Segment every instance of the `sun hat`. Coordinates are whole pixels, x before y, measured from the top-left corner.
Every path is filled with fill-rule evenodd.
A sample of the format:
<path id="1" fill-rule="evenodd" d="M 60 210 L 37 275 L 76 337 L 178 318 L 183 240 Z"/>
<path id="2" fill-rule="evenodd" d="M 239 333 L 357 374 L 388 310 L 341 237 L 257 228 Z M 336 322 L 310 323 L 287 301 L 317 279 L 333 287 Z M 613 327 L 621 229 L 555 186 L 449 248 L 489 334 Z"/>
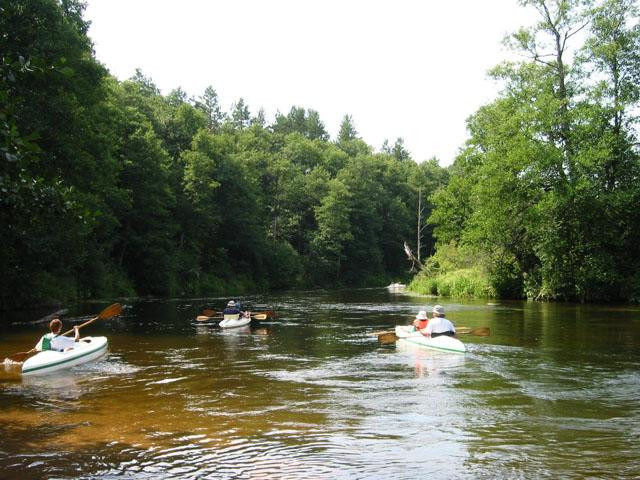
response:
<path id="1" fill-rule="evenodd" d="M 443 307 L 440 305 L 435 305 L 433 308 L 433 313 L 435 314 L 444 315 L 445 312 Z"/>
<path id="2" fill-rule="evenodd" d="M 232 307 L 235 306 L 235 301 L 231 300 L 232 301 L 229 301 L 227 305 L 228 307 Z"/>
<path id="3" fill-rule="evenodd" d="M 416 320 L 424 320 L 428 319 L 427 314 L 425 310 L 420 310 L 416 316 Z"/>

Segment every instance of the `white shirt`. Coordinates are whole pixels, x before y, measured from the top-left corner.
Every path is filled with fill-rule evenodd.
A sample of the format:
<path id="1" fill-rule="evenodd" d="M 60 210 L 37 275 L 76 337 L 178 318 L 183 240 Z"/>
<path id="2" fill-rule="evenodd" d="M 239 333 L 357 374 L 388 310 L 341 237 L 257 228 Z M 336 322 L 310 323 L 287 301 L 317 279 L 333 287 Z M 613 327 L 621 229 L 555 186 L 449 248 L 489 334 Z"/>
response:
<path id="1" fill-rule="evenodd" d="M 50 343 L 51 349 L 55 351 L 62 351 L 67 348 L 75 346 L 75 339 L 65 336 L 55 336 L 52 334 L 45 334 L 39 341 L 35 348 L 39 351 L 43 351 L 43 343 L 45 336 L 51 338 Z"/>
<path id="2" fill-rule="evenodd" d="M 71 347 L 75 347 L 76 343 L 74 339 L 66 336 L 57 336 L 51 340 L 51 346 L 53 350 L 63 351 L 65 349 Z"/>
<path id="3" fill-rule="evenodd" d="M 455 327 L 450 321 L 443 317 L 435 317 L 430 319 L 426 327 L 423 331 L 426 334 L 430 335 L 434 333 L 442 333 L 451 331 L 455 333 Z"/>

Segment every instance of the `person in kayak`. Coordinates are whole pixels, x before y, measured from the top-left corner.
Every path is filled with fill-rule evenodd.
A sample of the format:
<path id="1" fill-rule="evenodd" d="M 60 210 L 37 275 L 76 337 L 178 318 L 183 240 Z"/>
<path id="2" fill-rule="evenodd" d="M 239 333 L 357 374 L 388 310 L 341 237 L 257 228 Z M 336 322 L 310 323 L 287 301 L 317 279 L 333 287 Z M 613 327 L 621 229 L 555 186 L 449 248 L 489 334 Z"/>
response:
<path id="1" fill-rule="evenodd" d="M 450 321 L 445 318 L 444 308 L 439 305 L 435 305 L 432 312 L 434 316 L 429 320 L 425 329 L 420 331 L 426 336 L 430 336 L 432 338 L 443 335 L 455 337 L 455 327 Z"/>
<path id="2" fill-rule="evenodd" d="M 425 310 L 420 310 L 416 316 L 414 321 L 413 322 L 413 326 L 414 326 L 416 330 L 420 330 L 425 329 L 429 321 L 427 314 Z"/>
<path id="3" fill-rule="evenodd" d="M 49 323 L 50 332 L 42 336 L 35 348 L 33 350 L 37 351 L 52 350 L 61 352 L 70 350 L 74 347 L 76 342 L 80 341 L 79 330 L 77 325 L 73 327 L 75 332 L 75 339 L 60 335 L 60 332 L 62 328 L 62 323 L 57 317 Z"/>
<path id="4" fill-rule="evenodd" d="M 223 311 L 223 315 L 233 315 L 246 316 L 247 312 L 245 312 L 241 311 L 239 302 L 237 305 L 234 300 L 230 300 L 227 304 L 227 306 Z"/>

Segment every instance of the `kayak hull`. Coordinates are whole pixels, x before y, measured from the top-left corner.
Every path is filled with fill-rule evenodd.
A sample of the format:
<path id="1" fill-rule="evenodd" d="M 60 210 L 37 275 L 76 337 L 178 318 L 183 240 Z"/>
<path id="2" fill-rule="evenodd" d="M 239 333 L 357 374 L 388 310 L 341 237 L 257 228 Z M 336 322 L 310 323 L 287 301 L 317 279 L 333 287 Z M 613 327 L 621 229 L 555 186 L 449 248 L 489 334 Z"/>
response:
<path id="1" fill-rule="evenodd" d="M 401 341 L 429 349 L 447 352 L 460 353 L 466 353 L 466 346 L 459 340 L 456 338 L 443 335 L 434 338 L 426 337 L 419 332 L 414 330 L 412 326 L 396 326 L 396 335 L 399 339 Z"/>
<path id="2" fill-rule="evenodd" d="M 69 368 L 92 361 L 101 357 L 107 352 L 108 346 L 108 342 L 106 337 L 85 337 L 71 350 L 64 352 L 60 352 L 48 350 L 40 352 L 34 356 L 26 360 L 22 366 L 22 375 L 28 375 L 45 374 L 55 371 Z"/>
<path id="3" fill-rule="evenodd" d="M 247 317 L 236 315 L 225 315 L 225 318 L 218 324 L 222 328 L 237 328 L 242 327 L 248 325 L 251 321 L 251 317 Z"/>

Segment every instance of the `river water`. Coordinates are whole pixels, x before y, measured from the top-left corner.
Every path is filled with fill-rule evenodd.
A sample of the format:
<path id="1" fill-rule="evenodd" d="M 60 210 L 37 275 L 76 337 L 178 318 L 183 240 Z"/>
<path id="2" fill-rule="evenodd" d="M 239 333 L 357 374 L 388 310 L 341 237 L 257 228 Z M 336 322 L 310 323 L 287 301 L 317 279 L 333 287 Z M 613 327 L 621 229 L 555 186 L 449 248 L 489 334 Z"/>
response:
<path id="1" fill-rule="evenodd" d="M 491 336 L 460 335 L 468 350 L 466 354 L 442 353 L 399 344 L 381 345 L 371 333 L 409 322 L 418 309 L 430 309 L 437 299 L 387 292 L 384 288 L 347 291 L 315 291 L 239 298 L 253 310 L 276 309 L 278 317 L 238 330 L 226 331 L 214 326 L 195 325 L 195 317 L 206 307 L 222 308 L 227 299 L 156 301 L 128 301 L 122 316 L 83 328 L 83 335 L 105 335 L 109 338 L 110 353 L 101 360 L 63 372 L 23 378 L 12 369 L 0 374 L 0 478 L 173 478 L 256 479 L 573 478 L 640 478 L 640 308 L 633 306 L 603 306 L 502 302 L 494 304 L 438 299 L 456 326 L 490 327 Z M 44 331 L 44 325 L 27 325 L 23 316 L 6 316 L 0 346 L 1 356 L 30 348 Z M 81 305 L 67 315 L 73 317 L 100 311 L 108 304 Z"/>

